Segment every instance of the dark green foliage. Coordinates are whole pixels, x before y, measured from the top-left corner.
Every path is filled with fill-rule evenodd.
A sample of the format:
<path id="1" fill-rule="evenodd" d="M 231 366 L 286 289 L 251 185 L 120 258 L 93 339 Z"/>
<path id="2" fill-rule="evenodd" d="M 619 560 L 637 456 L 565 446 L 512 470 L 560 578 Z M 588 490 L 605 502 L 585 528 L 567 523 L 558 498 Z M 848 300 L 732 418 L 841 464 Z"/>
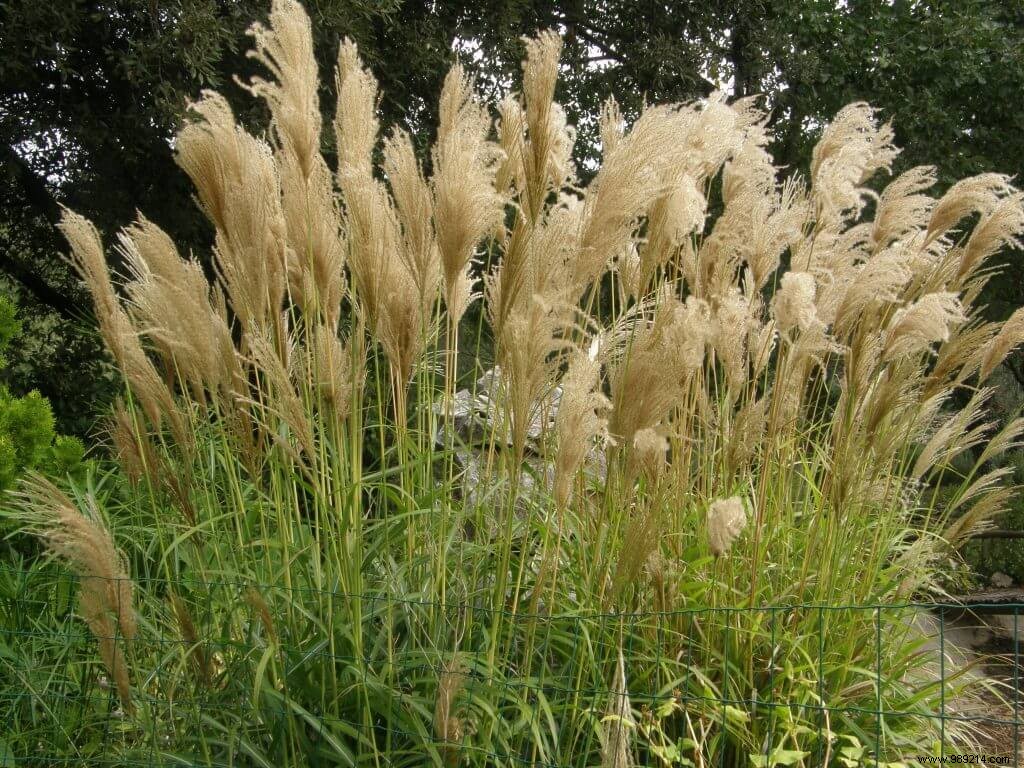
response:
<path id="1" fill-rule="evenodd" d="M 972 542 L 965 548 L 965 557 L 967 561 L 980 577 L 989 583 L 993 574 L 1000 573 L 1008 575 L 1016 585 L 1024 584 L 1024 540 L 1016 539 L 981 539 Z M 1024 501 L 1018 501 L 1011 510 L 998 520 L 999 527 L 1009 530 L 1024 531 Z"/>
<path id="2" fill-rule="evenodd" d="M 9 346 L 14 337 L 18 335 L 21 331 L 21 325 L 16 316 L 16 310 L 13 303 L 0 297 L 0 369 L 6 366 L 6 358 L 3 353 Z"/>
<path id="3" fill-rule="evenodd" d="M 1018 585 L 1024 585 L 1024 539 L 1009 539 L 980 539 L 973 541 L 965 548 L 964 556 L 970 566 L 980 577 L 989 582 L 993 574 L 1000 573 L 1010 577 Z M 995 521 L 997 528 L 1006 531 L 1024 531 L 1024 496 L 1018 495 L 1010 509 Z M 1014 483 L 1024 483 L 1024 453 L 1018 452 L 1011 457 L 1010 462 L 1014 467 Z"/>

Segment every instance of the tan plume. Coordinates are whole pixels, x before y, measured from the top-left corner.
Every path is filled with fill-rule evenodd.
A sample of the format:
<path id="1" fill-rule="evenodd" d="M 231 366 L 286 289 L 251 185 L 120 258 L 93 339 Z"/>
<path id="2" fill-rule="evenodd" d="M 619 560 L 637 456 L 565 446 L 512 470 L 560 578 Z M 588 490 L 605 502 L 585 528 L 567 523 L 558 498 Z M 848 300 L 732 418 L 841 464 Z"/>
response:
<path id="1" fill-rule="evenodd" d="M 377 95 L 377 81 L 371 73 L 363 67 L 356 44 L 346 37 L 340 46 L 336 75 L 337 109 L 334 124 L 338 153 L 339 185 L 345 189 L 343 174 L 353 174 L 362 180 L 372 175 L 372 155 L 378 138 L 379 122 L 376 116 Z"/>
<path id="2" fill-rule="evenodd" d="M 433 178 L 435 225 L 442 266 L 446 306 L 455 324 L 462 317 L 471 299 L 472 289 L 469 267 L 477 246 L 483 238 L 497 229 L 502 222 L 505 201 L 495 188 L 495 178 L 502 153 L 499 147 L 488 138 L 492 124 L 486 110 L 474 97 L 472 81 L 459 64 L 448 73 L 441 94 L 438 138 L 433 150 Z"/>
<path id="3" fill-rule="evenodd" d="M 190 442 L 185 432 L 183 418 L 174 401 L 173 396 L 144 350 L 132 322 L 118 300 L 110 279 L 99 234 L 90 221 L 68 209 L 64 209 L 59 227 L 71 245 L 70 261 L 91 293 L 101 334 L 108 349 L 118 364 L 127 383 L 153 425 L 159 427 L 167 417 L 181 445 L 187 447 Z"/>
<path id="4" fill-rule="evenodd" d="M 747 516 L 743 501 L 738 497 L 734 496 L 729 498 L 716 500 L 709 507 L 707 517 L 707 534 L 709 547 L 712 553 L 717 557 L 727 554 L 735 541 L 746 527 L 747 521 Z"/>
<path id="5" fill-rule="evenodd" d="M 985 345 L 979 375 L 980 381 L 985 381 L 995 369 L 999 365 L 1004 361 L 1011 351 L 1024 342 L 1024 308 L 1019 308 L 1003 323 L 995 337 Z"/>
<path id="6" fill-rule="evenodd" d="M 966 217 L 973 213 L 989 214 L 1003 197 L 1013 192 L 1008 175 L 988 173 L 966 178 L 954 183 L 939 200 L 933 209 L 927 228 L 927 241 L 934 241 L 946 233 Z"/>
<path id="7" fill-rule="evenodd" d="M 211 287 L 197 261 L 182 259 L 169 236 L 145 217 L 140 216 L 137 222 L 124 229 L 119 236 L 119 249 L 133 278 L 126 287 L 136 325 L 149 337 L 183 382 L 191 387 L 194 395 L 202 401 L 205 390 L 213 393 L 228 392 L 238 376 L 231 333 L 227 321 L 215 308 L 211 298 Z"/>
<path id="8" fill-rule="evenodd" d="M 895 313 L 887 329 L 884 354 L 885 358 L 890 360 L 931 350 L 931 344 L 949 339 L 952 328 L 966 320 L 959 298 L 954 294 L 946 292 L 939 292 L 926 295 Z"/>
<path id="9" fill-rule="evenodd" d="M 180 130 L 176 140 L 176 160 L 192 180 L 204 210 L 216 229 L 215 247 L 216 263 L 234 311 L 245 327 L 277 328 L 287 282 L 287 228 L 280 195 L 281 184 L 272 150 L 266 143 L 250 135 L 237 123 L 226 100 L 216 92 L 206 91 L 200 100 L 189 107 L 199 117 Z"/>
<path id="10" fill-rule="evenodd" d="M 606 414 L 611 404 L 600 388 L 600 338 L 595 338 L 589 350 L 576 349 L 569 360 L 567 370 L 560 383 L 562 391 L 556 416 L 556 427 L 558 438 L 558 446 L 555 458 L 554 493 L 556 503 L 564 509 L 570 499 L 573 479 L 594 446 L 595 439 L 600 438 L 608 439 Z"/>
<path id="11" fill-rule="evenodd" d="M 129 671 L 124 648 L 136 638 L 137 628 L 133 602 L 134 583 L 127 572 L 124 558 L 118 551 L 110 533 L 100 520 L 94 499 L 89 497 L 90 514 L 86 515 L 65 494 L 49 481 L 39 476 L 29 476 L 14 494 L 26 521 L 44 541 L 49 549 L 72 569 L 79 578 L 79 611 L 97 641 L 100 658 L 114 682 L 123 708 L 127 713 L 133 710 Z"/>

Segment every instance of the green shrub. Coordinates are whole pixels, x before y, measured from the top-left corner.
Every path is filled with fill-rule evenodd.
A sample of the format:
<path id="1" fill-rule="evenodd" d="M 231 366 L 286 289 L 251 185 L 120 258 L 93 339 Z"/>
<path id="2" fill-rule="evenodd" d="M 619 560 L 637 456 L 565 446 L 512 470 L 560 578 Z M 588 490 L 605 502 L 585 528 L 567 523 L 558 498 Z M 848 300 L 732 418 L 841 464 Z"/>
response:
<path id="1" fill-rule="evenodd" d="M 11 488 L 17 478 L 33 470 L 43 471 L 61 477 L 78 472 L 83 465 L 84 445 L 75 438 L 55 434 L 53 413 L 47 400 L 35 390 L 21 397 L 13 395 L 6 386 L 0 383 L 0 491 Z M 13 303 L 0 296 L 0 369 L 4 361 L 3 354 L 21 330 Z"/>

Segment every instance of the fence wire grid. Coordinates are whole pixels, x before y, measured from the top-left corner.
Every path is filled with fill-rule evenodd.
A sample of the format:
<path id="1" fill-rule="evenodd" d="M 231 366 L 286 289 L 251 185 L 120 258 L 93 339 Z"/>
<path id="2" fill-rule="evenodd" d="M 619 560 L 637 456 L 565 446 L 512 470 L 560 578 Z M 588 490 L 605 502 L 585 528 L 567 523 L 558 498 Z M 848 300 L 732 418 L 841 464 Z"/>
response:
<path id="1" fill-rule="evenodd" d="M 656 766 L 887 766 L 969 763 L 1024 767 L 1024 668 L 1021 650 L 1024 603 L 1020 596 L 973 602 L 912 602 L 858 605 L 688 606 L 653 612 L 574 613 L 570 606 L 494 610 L 467 600 L 433 601 L 234 581 L 137 581 L 138 592 L 161 607 L 140 613 L 135 640 L 99 634 L 80 617 L 77 578 L 57 571 L 0 570 L 5 577 L 0 595 L 0 766 L 240 766 L 319 765 Z M 131 703 L 121 701 L 110 660 L 122 659 L 130 679 Z M 913 741 L 907 733 L 931 733 L 935 738 Z M 962 746 L 965 732 L 975 737 L 971 750 Z"/>

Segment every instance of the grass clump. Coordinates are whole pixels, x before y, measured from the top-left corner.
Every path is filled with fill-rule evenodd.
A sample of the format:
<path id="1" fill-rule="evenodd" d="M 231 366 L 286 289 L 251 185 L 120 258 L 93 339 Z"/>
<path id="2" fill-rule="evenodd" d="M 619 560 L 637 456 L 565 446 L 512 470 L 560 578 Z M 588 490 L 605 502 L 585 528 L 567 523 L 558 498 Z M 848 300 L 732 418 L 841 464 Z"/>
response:
<path id="1" fill-rule="evenodd" d="M 766 148 L 765 116 L 750 99 L 648 107 L 629 125 L 611 100 L 600 114 L 603 161 L 590 185 L 580 187 L 571 159 L 574 133 L 553 97 L 561 41 L 549 32 L 527 41 L 522 92 L 498 104 L 496 125 L 460 66 L 446 78 L 429 176 L 402 131 L 378 137 L 377 83 L 346 40 L 337 67 L 337 169 L 325 163 L 309 22 L 297 2 L 275 0 L 269 26 L 253 26 L 254 56 L 270 73 L 248 85 L 273 116 L 267 140 L 245 133 L 220 95 L 203 93 L 174 146 L 216 231 L 214 286 L 153 222 L 141 217 L 117 237 L 129 274 L 115 287 L 98 231 L 69 210 L 61 222 L 76 266 L 92 292 L 103 336 L 128 385 L 109 430 L 119 465 L 77 490 L 78 505 L 40 479 L 23 484 L 8 514 L 42 530 L 83 579 L 82 617 L 96 636 L 124 716 L 112 729 L 109 698 L 69 695 L 95 685 L 75 642 L 49 642 L 73 623 L 55 598 L 50 565 L 6 577 L 8 594 L 33 595 L 44 607 L 33 623 L 31 697 L 15 701 L 11 749 L 90 759 L 101 750 L 129 759 L 245 765 L 808 765 L 908 759 L 942 740 L 967 750 L 979 736 L 970 718 L 938 723 L 940 710 L 970 715 L 982 686 L 952 674 L 941 687 L 909 616 L 894 606 L 934 586 L 937 567 L 1011 498 L 1001 471 L 984 471 L 992 455 L 1018 446 L 1022 420 L 995 434 L 984 418 L 987 374 L 1023 337 L 1018 323 L 983 323 L 973 303 L 990 274 L 985 262 L 1023 228 L 1022 196 L 999 174 L 967 179 L 933 201 L 933 168 L 912 169 L 875 196 L 865 185 L 897 156 L 892 132 L 865 103 L 849 105 L 822 134 L 808 176 L 781 182 Z M 103 569 L 119 568 L 101 511 L 135 581 L 132 621 L 85 589 L 100 572 L 67 537 L 80 528 L 103 545 Z M 933 483 L 957 456 L 987 440 L 983 453 L 940 506 Z M 460 343 L 460 327 L 477 317 L 493 342 L 494 367 Z M 459 390 L 457 373 L 468 356 L 484 375 L 474 390 Z M 108 651 L 115 624 L 132 642 L 126 665 Z M 956 229 L 973 214 L 981 219 L 968 236 Z M 957 393 L 969 404 L 947 415 Z M 724 205 L 710 220 L 709 197 Z"/>

